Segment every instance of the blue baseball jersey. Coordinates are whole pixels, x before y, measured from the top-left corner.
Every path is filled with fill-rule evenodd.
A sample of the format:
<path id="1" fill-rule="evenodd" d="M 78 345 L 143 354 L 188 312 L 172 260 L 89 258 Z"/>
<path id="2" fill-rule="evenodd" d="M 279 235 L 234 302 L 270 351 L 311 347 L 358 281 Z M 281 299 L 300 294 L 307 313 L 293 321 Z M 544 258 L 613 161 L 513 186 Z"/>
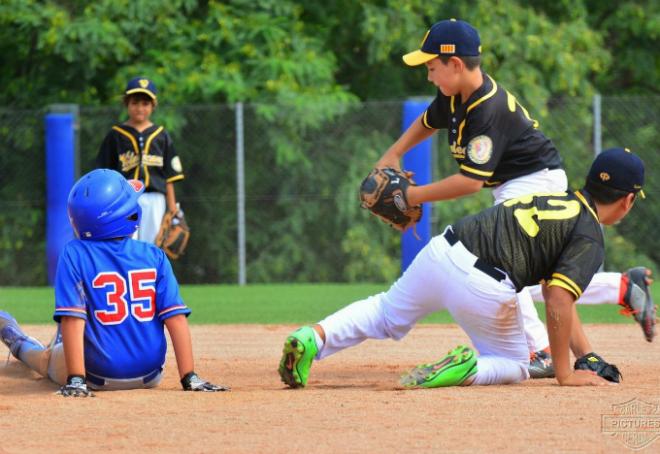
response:
<path id="1" fill-rule="evenodd" d="M 85 364 L 87 372 L 97 376 L 116 379 L 128 379 L 145 376 L 164 365 L 167 345 L 164 330 L 164 321 L 168 318 L 180 314 L 189 315 L 191 311 L 181 300 L 178 285 L 170 264 L 163 251 L 152 244 L 125 238 L 120 240 L 98 241 L 73 240 L 66 245 L 59 259 L 55 285 L 55 305 L 54 320 L 59 322 L 62 316 L 77 317 L 86 320 L 84 336 Z"/>

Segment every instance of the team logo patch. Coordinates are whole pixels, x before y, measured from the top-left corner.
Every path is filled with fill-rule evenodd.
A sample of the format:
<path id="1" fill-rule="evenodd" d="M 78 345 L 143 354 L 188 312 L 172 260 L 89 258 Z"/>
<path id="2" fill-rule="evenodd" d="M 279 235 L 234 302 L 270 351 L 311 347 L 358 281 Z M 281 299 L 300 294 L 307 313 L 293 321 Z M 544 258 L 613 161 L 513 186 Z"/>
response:
<path id="1" fill-rule="evenodd" d="M 453 54 L 456 52 L 454 44 L 441 44 L 440 47 L 440 53 L 445 54 Z"/>
<path id="2" fill-rule="evenodd" d="M 610 180 L 610 175 L 606 172 L 601 172 L 599 175 L 599 176 L 602 181 L 606 181 Z"/>
<path id="3" fill-rule="evenodd" d="M 138 193 L 142 191 L 144 189 L 144 185 L 142 181 L 134 179 L 132 179 L 128 180 L 128 182 L 133 189 Z"/>
<path id="4" fill-rule="evenodd" d="M 171 166 L 174 171 L 179 173 L 183 171 L 182 166 L 180 158 L 177 156 L 175 156 L 171 161 Z"/>
<path id="5" fill-rule="evenodd" d="M 472 139 L 467 146 L 467 154 L 470 160 L 476 164 L 483 164 L 488 162 L 492 156 L 493 146 L 491 138 L 485 135 L 481 135 Z"/>
<path id="6" fill-rule="evenodd" d="M 145 88 L 149 85 L 149 81 L 146 79 L 140 79 L 139 82 L 139 84 L 141 88 Z"/>

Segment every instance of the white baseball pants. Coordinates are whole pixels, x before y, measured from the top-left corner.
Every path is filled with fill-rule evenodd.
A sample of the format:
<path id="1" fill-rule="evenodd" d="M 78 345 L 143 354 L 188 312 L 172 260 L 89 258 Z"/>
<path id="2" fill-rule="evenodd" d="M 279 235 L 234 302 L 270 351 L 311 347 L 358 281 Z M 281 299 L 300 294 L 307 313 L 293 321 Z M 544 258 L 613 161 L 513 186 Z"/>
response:
<path id="1" fill-rule="evenodd" d="M 316 358 L 320 359 L 368 339 L 401 339 L 421 319 L 431 313 L 446 309 L 467 334 L 478 352 L 478 371 L 472 384 L 496 384 L 520 382 L 528 378 L 529 351 L 514 286 L 503 272 L 504 279 L 500 281 L 474 267 L 477 258 L 459 242 L 451 246 L 442 234 L 433 238 L 419 253 L 405 272 L 387 291 L 356 302 L 327 317 L 319 323 L 326 333 L 326 341 Z"/>
<path id="2" fill-rule="evenodd" d="M 136 237 L 134 234 L 133 238 L 142 241 L 150 243 L 154 242 L 159 231 L 162 220 L 166 210 L 166 204 L 165 195 L 157 192 L 145 192 L 138 198 L 138 202 L 142 209 L 142 215 L 140 224 Z"/>
<path id="3" fill-rule="evenodd" d="M 60 325 L 58 324 L 57 332 L 50 344 L 46 347 L 32 340 L 25 340 L 19 353 L 19 359 L 30 368 L 41 375 L 50 379 L 59 386 L 67 383 L 67 371 L 62 340 L 60 333 Z M 94 376 L 88 372 L 88 388 L 95 390 L 114 390 L 145 389 L 157 386 L 162 379 L 162 368 L 145 376 L 128 379 L 114 379 Z"/>

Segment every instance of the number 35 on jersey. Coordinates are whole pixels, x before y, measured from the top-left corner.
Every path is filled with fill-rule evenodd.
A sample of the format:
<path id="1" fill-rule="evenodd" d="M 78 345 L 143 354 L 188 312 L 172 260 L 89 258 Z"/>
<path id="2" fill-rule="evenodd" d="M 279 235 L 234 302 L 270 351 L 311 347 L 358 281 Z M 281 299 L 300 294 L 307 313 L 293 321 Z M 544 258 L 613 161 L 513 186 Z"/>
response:
<path id="1" fill-rule="evenodd" d="M 129 314 L 140 322 L 147 322 L 153 320 L 156 309 L 156 291 L 155 286 L 157 274 L 155 269 L 142 269 L 128 272 L 128 279 L 116 272 L 102 272 L 96 275 L 92 282 L 92 286 L 96 289 L 105 289 L 107 309 L 98 309 L 94 311 L 94 316 L 102 325 L 115 325 L 120 324 L 126 320 Z"/>

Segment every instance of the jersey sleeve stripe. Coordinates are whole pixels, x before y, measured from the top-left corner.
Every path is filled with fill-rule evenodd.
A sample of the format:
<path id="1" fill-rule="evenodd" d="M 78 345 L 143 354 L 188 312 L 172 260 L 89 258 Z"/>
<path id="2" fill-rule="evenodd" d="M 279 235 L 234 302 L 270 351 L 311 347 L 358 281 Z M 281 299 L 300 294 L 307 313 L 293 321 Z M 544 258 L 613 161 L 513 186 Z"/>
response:
<path id="1" fill-rule="evenodd" d="M 56 314 L 58 312 L 76 312 L 80 313 L 85 314 L 87 313 L 86 309 L 84 309 L 76 307 L 60 307 L 55 310 Z"/>
<path id="2" fill-rule="evenodd" d="M 580 295 L 577 294 L 573 288 L 564 282 L 557 279 L 552 279 L 548 284 L 548 286 L 557 286 L 563 288 L 568 291 L 576 297 L 576 300 Z"/>
<path id="3" fill-rule="evenodd" d="M 428 124 L 427 117 L 428 110 L 423 113 L 422 119 L 422 123 L 425 128 L 430 129 L 436 129 L 434 128 Z"/>
<path id="4" fill-rule="evenodd" d="M 176 181 L 182 180 L 184 179 L 184 175 L 182 174 L 178 175 L 176 175 L 167 179 L 166 180 L 167 184 L 168 183 Z"/>
<path id="5" fill-rule="evenodd" d="M 489 177 L 493 175 L 494 173 L 493 171 L 489 172 L 483 171 L 469 167 L 461 163 L 460 168 L 461 169 L 471 173 L 481 176 Z"/>
<path id="6" fill-rule="evenodd" d="M 187 306 L 183 305 L 177 305 L 179 306 L 174 306 L 166 309 L 162 311 L 158 314 L 159 317 L 170 312 L 178 310 L 187 309 L 188 309 Z"/>
<path id="7" fill-rule="evenodd" d="M 578 285 L 572 280 L 568 277 L 560 273 L 553 273 L 552 276 L 553 277 L 553 281 L 557 279 L 565 283 L 573 288 L 573 292 L 577 294 L 577 296 L 581 296 L 582 292 L 582 291 Z"/>

